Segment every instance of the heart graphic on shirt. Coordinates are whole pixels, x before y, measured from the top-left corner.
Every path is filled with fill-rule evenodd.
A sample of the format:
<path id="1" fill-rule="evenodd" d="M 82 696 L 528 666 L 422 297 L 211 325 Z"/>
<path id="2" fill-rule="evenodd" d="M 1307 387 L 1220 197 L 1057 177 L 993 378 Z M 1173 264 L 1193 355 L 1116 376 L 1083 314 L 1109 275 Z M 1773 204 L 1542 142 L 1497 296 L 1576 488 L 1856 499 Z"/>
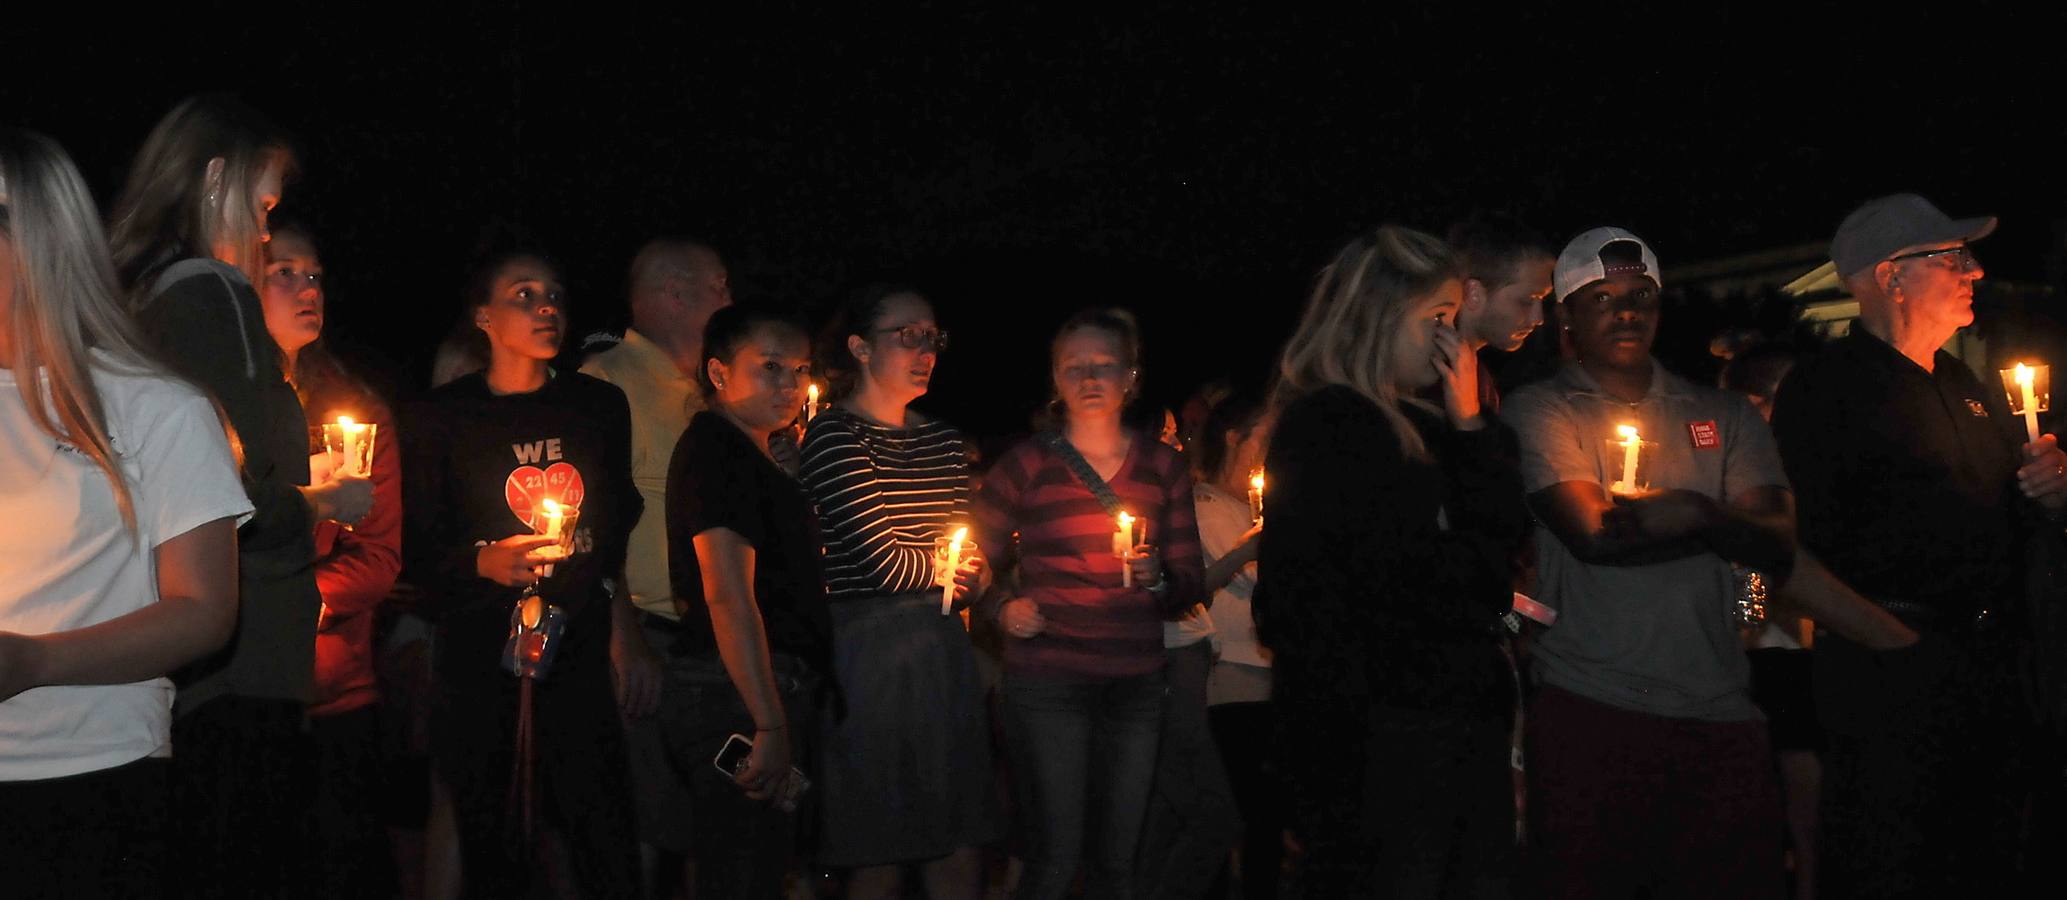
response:
<path id="1" fill-rule="evenodd" d="M 514 469 L 506 479 L 505 490 L 506 500 L 512 513 L 534 530 L 542 533 L 545 529 L 543 501 L 550 499 L 564 507 L 580 508 L 585 492 L 582 476 L 574 466 L 566 462 L 557 462 L 545 469 L 527 465 Z"/>

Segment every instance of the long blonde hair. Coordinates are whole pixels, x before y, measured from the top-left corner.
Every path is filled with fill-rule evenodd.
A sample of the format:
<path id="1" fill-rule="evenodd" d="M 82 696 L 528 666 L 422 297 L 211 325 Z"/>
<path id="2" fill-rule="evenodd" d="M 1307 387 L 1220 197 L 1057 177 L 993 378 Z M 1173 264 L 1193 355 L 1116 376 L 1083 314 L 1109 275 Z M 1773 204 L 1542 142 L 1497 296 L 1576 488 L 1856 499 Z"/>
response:
<path id="1" fill-rule="evenodd" d="M 1345 385 L 1373 402 L 1386 416 L 1400 440 L 1402 453 L 1411 458 L 1425 458 L 1428 451 L 1418 432 L 1401 410 L 1402 403 L 1422 403 L 1412 397 L 1401 397 L 1393 381 L 1393 337 L 1404 326 L 1414 302 L 1462 275 L 1452 251 L 1438 239 L 1423 232 L 1388 224 L 1352 239 L 1320 272 L 1307 307 L 1281 355 L 1271 406 L 1275 412 L 1313 390 L 1332 385 Z"/>
<path id="2" fill-rule="evenodd" d="M 260 226 L 250 213 L 258 201 L 253 192 L 268 165 L 291 169 L 294 157 L 284 136 L 258 113 L 227 94 L 201 94 L 180 102 L 155 126 L 136 157 L 112 218 L 111 245 L 118 273 L 137 301 L 149 291 L 148 276 L 160 266 L 187 257 L 216 257 L 240 269 L 254 286 L 260 284 L 264 263 Z M 206 173 L 212 160 L 223 159 L 220 179 L 212 185 Z"/>
<path id="3" fill-rule="evenodd" d="M 10 362 L 25 408 L 38 429 L 86 454 L 109 480 L 126 526 L 136 529 L 133 493 L 122 475 L 109 434 L 102 400 L 91 376 L 90 348 L 110 357 L 119 371 L 162 374 L 118 300 L 119 290 L 100 219 L 84 180 L 60 146 L 42 134 L 0 127 L 0 226 L 14 246 L 16 260 L 11 329 L 14 348 Z"/>

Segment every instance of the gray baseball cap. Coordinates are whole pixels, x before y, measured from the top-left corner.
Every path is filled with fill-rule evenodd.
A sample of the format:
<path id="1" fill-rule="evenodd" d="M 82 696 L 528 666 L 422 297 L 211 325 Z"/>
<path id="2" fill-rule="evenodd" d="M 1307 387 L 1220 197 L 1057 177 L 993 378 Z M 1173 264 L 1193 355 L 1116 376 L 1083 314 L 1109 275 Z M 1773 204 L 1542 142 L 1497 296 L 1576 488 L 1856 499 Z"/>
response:
<path id="1" fill-rule="evenodd" d="M 1975 241 L 1992 233 L 1999 221 L 1993 216 L 1953 220 L 1924 198 L 1911 192 L 1886 196 L 1869 201 L 1845 217 L 1832 240 L 1830 254 L 1840 277 L 1848 278 L 1908 248 L 1954 241 Z"/>

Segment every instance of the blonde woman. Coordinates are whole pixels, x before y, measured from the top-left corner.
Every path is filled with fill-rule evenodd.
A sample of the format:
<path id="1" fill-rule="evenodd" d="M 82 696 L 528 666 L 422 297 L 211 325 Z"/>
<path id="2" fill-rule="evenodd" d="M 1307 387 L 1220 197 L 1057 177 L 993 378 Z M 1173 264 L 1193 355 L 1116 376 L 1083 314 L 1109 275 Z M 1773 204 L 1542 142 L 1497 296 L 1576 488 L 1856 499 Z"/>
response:
<path id="1" fill-rule="evenodd" d="M 1285 772 L 1292 788 L 1293 831 L 1307 849 L 1303 882 L 1312 896 L 1481 896 L 1504 893 L 1513 841 L 1513 809 L 1507 770 L 1512 681 L 1494 634 L 1511 599 L 1507 561 L 1525 524 L 1512 434 L 1480 409 L 1475 359 L 1454 325 L 1464 301 L 1461 273 L 1448 248 L 1427 234 L 1388 225 L 1352 240 L 1321 273 L 1306 311 L 1283 353 L 1273 404 L 1278 414 L 1266 462 L 1270 478 L 1269 533 L 1261 546 L 1254 613 L 1272 657 Z M 1439 386 L 1441 407 L 1412 398 Z M 1452 871 L 1473 884 L 1446 885 Z"/>
<path id="2" fill-rule="evenodd" d="M 0 664 L 0 809 L 6 810 L 8 839 L 0 842 L 0 866 L 12 891 L 41 896 L 157 896 L 163 862 L 173 687 L 168 672 L 223 645 L 236 620 L 235 528 L 250 512 L 224 432 L 206 397 L 150 360 L 117 301 L 116 280 L 92 200 L 76 169 L 54 142 L 38 135 L 0 128 L 0 471 L 8 512 L 0 521 Z"/>
<path id="3" fill-rule="evenodd" d="M 230 895 L 274 896 L 284 893 L 301 857 L 298 840 L 280 822 L 299 821 L 307 800 L 293 785 L 305 701 L 311 692 L 316 624 L 321 603 L 313 571 L 313 523 L 327 518 L 353 524 L 369 511 L 372 487 L 366 478 L 332 478 L 310 488 L 307 432 L 301 406 L 285 377 L 253 286 L 262 274 L 266 215 L 278 201 L 292 157 L 282 137 L 256 113 L 226 96 L 202 95 L 180 103 L 156 126 L 139 152 L 113 218 L 111 250 L 139 324 L 161 359 L 218 401 L 241 444 L 244 484 L 257 512 L 239 531 L 237 635 L 226 650 L 181 672 L 176 712 L 179 744 L 174 774 L 183 843 L 175 856 L 187 869 L 177 883 L 209 886 Z"/>

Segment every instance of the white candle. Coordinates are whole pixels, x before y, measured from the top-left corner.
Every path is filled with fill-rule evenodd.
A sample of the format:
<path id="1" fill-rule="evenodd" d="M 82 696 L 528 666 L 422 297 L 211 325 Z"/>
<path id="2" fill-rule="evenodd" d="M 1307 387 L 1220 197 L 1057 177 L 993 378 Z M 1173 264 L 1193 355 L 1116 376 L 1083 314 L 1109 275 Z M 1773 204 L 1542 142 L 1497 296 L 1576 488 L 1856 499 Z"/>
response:
<path id="1" fill-rule="evenodd" d="M 1131 569 L 1131 558 L 1135 544 L 1133 538 L 1135 517 L 1122 511 L 1117 518 L 1117 529 L 1113 536 L 1113 553 L 1122 560 L 1123 588 L 1130 588 L 1132 584 Z"/>
<path id="2" fill-rule="evenodd" d="M 562 507 L 555 501 L 551 499 L 544 499 L 541 504 L 546 516 L 546 528 L 545 535 L 557 543 L 560 537 L 564 515 Z"/>
<path id="3" fill-rule="evenodd" d="M 943 588 L 941 611 L 942 616 L 951 614 L 956 574 L 959 568 L 961 547 L 967 536 L 968 528 L 962 526 L 953 534 L 949 543 L 947 560 L 946 579 Z"/>
<path id="4" fill-rule="evenodd" d="M 1263 516 L 1263 502 L 1265 482 L 1264 469 L 1258 468 L 1252 472 L 1248 494 L 1248 499 L 1252 514 L 1252 521 L 1256 524 L 1261 524 Z"/>
<path id="5" fill-rule="evenodd" d="M 814 419 L 819 409 L 819 387 L 815 384 L 810 384 L 807 389 L 807 401 L 805 411 L 805 419 L 806 423 Z"/>
<path id="6" fill-rule="evenodd" d="M 351 474 L 361 476 L 368 475 L 360 467 L 358 450 L 360 435 L 365 426 L 358 425 L 350 417 L 340 416 L 337 421 L 341 435 L 344 459 L 344 469 Z"/>
<path id="7" fill-rule="evenodd" d="M 2026 422 L 2028 438 L 2031 442 L 2037 441 L 2040 435 L 2038 420 L 2038 405 L 2034 388 L 2034 369 L 2022 363 L 2017 363 L 2014 368 L 2014 378 L 2021 390 L 2022 410 Z"/>
<path id="8" fill-rule="evenodd" d="M 1611 488 L 1612 492 L 1618 494 L 1636 494 L 1635 478 L 1638 469 L 1641 440 L 1637 427 L 1629 425 L 1617 426 L 1617 433 L 1622 439 L 1619 444 L 1624 450 L 1620 477 Z"/>

